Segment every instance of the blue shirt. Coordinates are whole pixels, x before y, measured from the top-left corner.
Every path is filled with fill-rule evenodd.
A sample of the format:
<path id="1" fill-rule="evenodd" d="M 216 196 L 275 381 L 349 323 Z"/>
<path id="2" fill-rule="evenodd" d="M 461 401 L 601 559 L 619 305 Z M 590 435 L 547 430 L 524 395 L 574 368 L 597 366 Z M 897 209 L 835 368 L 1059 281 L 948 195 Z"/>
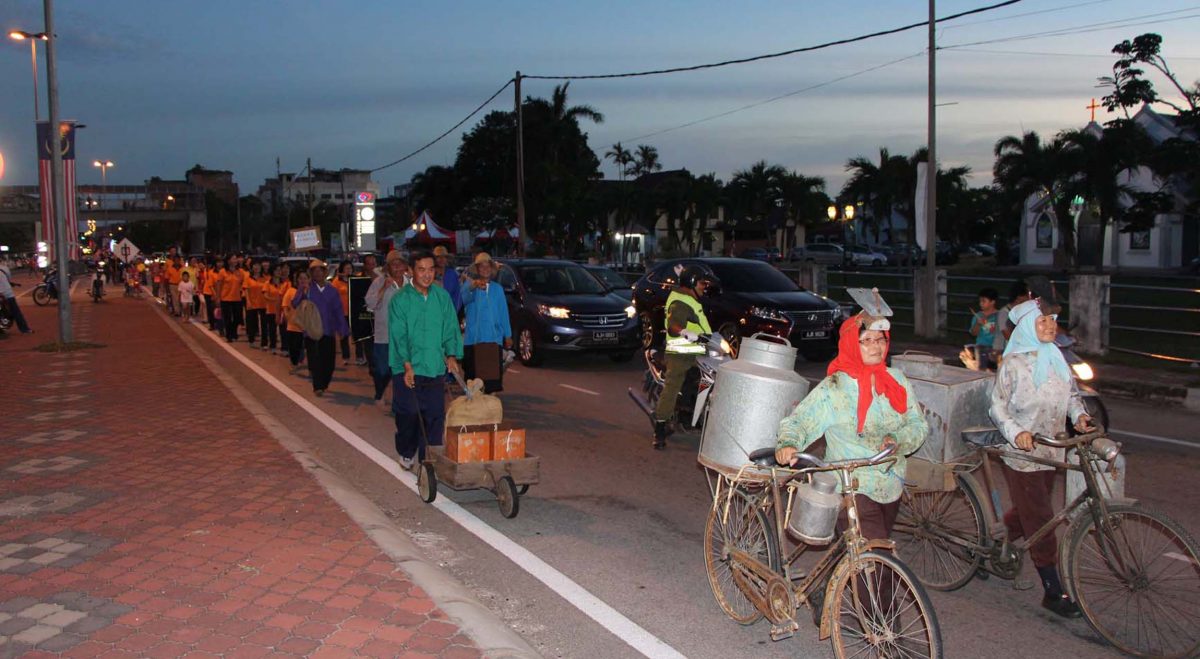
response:
<path id="1" fill-rule="evenodd" d="M 459 278 L 459 274 L 453 266 L 448 265 L 441 282 L 443 288 L 449 295 L 455 311 L 461 311 L 463 307 L 463 301 L 461 297 L 461 284 Z"/>
<path id="2" fill-rule="evenodd" d="M 505 294 L 500 285 L 495 282 L 489 282 L 485 290 L 469 286 L 462 289 L 460 294 L 466 317 L 464 344 L 469 345 L 480 343 L 493 343 L 502 344 L 504 339 L 511 337 L 511 329 Z"/>
<path id="3" fill-rule="evenodd" d="M 331 336 L 336 333 L 341 336 L 349 336 L 349 328 L 339 292 L 332 285 L 326 285 L 323 289 L 311 282 L 307 290 L 298 291 L 292 302 L 293 309 L 298 307 L 303 300 L 308 299 L 312 301 L 319 311 L 325 336 Z"/>

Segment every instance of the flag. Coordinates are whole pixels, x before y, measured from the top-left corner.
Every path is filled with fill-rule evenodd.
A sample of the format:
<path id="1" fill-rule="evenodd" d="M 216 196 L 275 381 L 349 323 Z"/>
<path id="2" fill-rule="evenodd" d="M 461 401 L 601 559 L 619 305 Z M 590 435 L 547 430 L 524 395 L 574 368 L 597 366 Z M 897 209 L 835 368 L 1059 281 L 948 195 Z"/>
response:
<path id="1" fill-rule="evenodd" d="M 64 238 L 68 241 L 70 258 L 77 260 L 80 256 L 77 243 L 78 229 L 78 220 L 76 194 L 76 170 L 74 142 L 75 122 L 71 121 L 60 122 L 58 148 L 62 156 L 63 167 L 62 176 L 65 204 L 64 210 L 66 234 Z M 56 140 L 52 139 L 49 122 L 41 121 L 37 123 L 37 134 L 42 233 L 44 241 L 52 245 L 57 237 L 55 233 L 54 200 L 50 178 L 52 163 L 52 149 Z"/>

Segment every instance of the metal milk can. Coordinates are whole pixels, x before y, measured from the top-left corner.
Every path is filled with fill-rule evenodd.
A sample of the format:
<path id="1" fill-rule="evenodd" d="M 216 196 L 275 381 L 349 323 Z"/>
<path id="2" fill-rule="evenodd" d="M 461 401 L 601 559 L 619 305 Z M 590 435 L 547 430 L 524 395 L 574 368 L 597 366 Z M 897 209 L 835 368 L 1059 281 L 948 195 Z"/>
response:
<path id="1" fill-rule="evenodd" d="M 824 545 L 832 541 L 838 516 L 842 505 L 842 497 L 838 491 L 838 476 L 832 472 L 814 472 L 810 482 L 802 483 L 797 487 L 790 517 L 787 524 L 789 532 L 798 539 L 813 545 Z"/>

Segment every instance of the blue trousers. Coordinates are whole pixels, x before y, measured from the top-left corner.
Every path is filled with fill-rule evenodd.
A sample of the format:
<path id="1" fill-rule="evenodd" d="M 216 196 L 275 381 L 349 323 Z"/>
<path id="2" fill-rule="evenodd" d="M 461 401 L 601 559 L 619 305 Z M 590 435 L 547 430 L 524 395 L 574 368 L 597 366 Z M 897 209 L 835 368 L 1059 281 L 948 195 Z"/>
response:
<path id="1" fill-rule="evenodd" d="M 426 445 L 441 446 L 443 442 L 445 411 L 444 386 L 442 377 L 433 378 L 415 375 L 415 388 L 406 387 L 402 373 L 393 376 L 393 396 L 392 409 L 395 416 L 395 447 L 398 454 L 406 459 L 415 456 L 424 460 Z M 422 421 L 424 428 L 424 442 L 421 431 Z"/>
<path id="2" fill-rule="evenodd" d="M 375 396 L 375 400 L 381 400 L 392 377 L 389 361 L 389 343 L 372 343 L 371 348 L 371 372 L 373 379 Z"/>

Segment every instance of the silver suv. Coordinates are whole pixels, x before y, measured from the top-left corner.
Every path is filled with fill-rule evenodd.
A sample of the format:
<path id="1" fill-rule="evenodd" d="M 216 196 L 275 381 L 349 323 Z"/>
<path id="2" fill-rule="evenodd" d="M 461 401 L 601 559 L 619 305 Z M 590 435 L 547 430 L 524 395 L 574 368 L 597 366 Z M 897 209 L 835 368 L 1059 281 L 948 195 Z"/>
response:
<path id="1" fill-rule="evenodd" d="M 842 246 L 828 243 L 815 243 L 793 247 L 789 253 L 789 261 L 821 264 L 829 266 L 842 266 L 845 262 L 845 253 Z"/>

